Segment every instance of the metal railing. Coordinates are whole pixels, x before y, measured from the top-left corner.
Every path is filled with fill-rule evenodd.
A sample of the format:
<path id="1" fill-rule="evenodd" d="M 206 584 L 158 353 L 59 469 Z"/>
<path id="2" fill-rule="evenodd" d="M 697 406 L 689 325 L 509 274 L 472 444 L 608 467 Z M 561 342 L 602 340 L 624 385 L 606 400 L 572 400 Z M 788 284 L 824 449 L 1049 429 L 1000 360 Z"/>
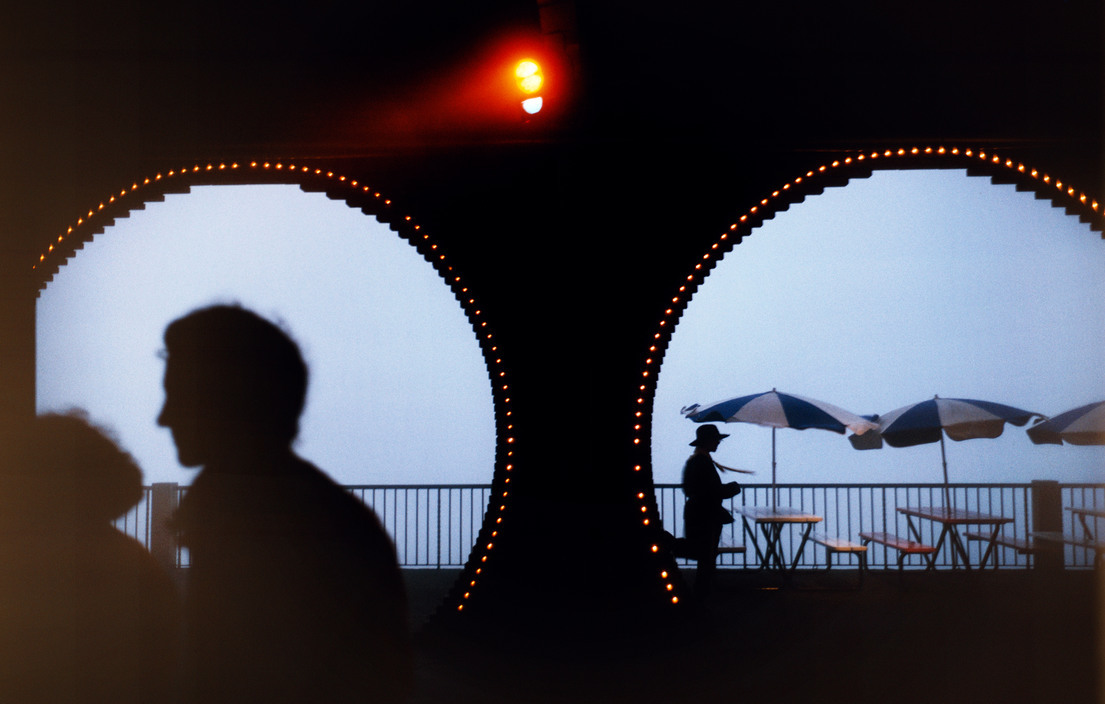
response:
<path id="1" fill-rule="evenodd" d="M 886 532 L 903 536 L 909 535 L 905 516 L 897 512 L 898 507 L 940 506 L 944 504 L 944 486 L 940 484 L 891 484 L 869 485 L 847 484 L 779 484 L 775 505 L 795 508 L 823 517 L 815 529 L 830 536 L 858 541 L 860 531 Z M 956 484 L 951 486 L 951 499 L 957 508 L 1004 516 L 1014 520 L 1002 528 L 1002 537 L 1025 539 L 1032 530 L 1032 484 Z M 660 516 L 666 530 L 677 536 L 683 535 L 683 494 L 679 484 L 656 484 L 655 489 Z M 744 554 L 721 554 L 717 560 L 720 567 L 757 567 L 756 555 L 738 515 L 735 521 L 724 528 L 720 545 L 745 546 Z M 1062 506 L 1105 508 L 1105 484 L 1061 484 L 1060 488 Z M 741 506 L 771 506 L 771 485 L 742 485 L 742 492 L 725 503 L 731 511 Z M 868 567 L 896 567 L 897 551 L 873 543 L 868 550 Z M 1066 545 L 1064 560 L 1065 566 L 1077 568 L 1093 567 L 1094 551 Z M 997 547 L 997 565 L 1004 568 L 1025 568 L 1030 566 L 1030 557 L 1009 549 Z M 826 552 L 807 545 L 797 567 L 825 567 L 829 558 Z M 940 526 L 930 521 L 914 521 L 925 541 L 933 545 L 939 538 Z M 783 554 L 792 555 L 801 535 L 798 530 L 783 530 L 782 537 Z M 982 545 L 976 541 L 966 541 L 969 556 L 974 566 L 981 558 Z M 1063 511 L 1063 531 L 1072 535 L 1080 532 L 1068 511 Z M 941 550 L 936 567 L 952 567 L 952 550 Z M 923 562 L 907 560 L 907 567 L 924 568 Z"/>
<path id="2" fill-rule="evenodd" d="M 408 485 L 368 486 L 346 486 L 351 492 L 374 510 L 395 543 L 400 565 L 407 568 L 418 567 L 463 567 L 482 527 L 484 514 L 490 497 L 491 485 Z"/>
<path id="3" fill-rule="evenodd" d="M 408 568 L 456 568 L 464 565 L 481 529 L 491 490 L 490 485 L 361 485 L 344 487 L 374 510 L 394 541 L 401 566 Z M 824 518 L 816 529 L 831 536 L 858 540 L 859 531 L 879 531 L 907 535 L 906 518 L 897 512 L 898 507 L 943 505 L 944 497 L 942 484 L 817 485 L 809 484 L 778 484 L 777 504 L 811 512 Z M 1026 538 L 1032 529 L 1032 484 L 957 484 L 952 486 L 952 498 L 957 507 L 1013 518 L 1002 530 L 1003 537 Z M 142 501 L 114 524 L 117 528 L 149 548 L 154 519 L 151 509 L 151 489 L 147 487 Z M 655 484 L 658 509 L 665 529 L 678 537 L 683 535 L 682 512 L 684 498 L 679 484 Z M 1105 509 L 1105 484 L 1061 484 L 1060 489 L 1062 506 Z M 743 545 L 748 549 L 743 555 L 722 554 L 717 561 L 721 567 L 756 567 L 755 556 L 739 519 L 724 528 L 722 545 Z M 770 485 L 743 484 L 743 492 L 726 503 L 731 510 L 744 505 L 771 505 Z M 1093 551 L 1066 545 L 1064 561 L 1067 567 L 1082 568 L 1093 566 Z M 1001 547 L 997 551 L 998 566 L 1004 568 L 1027 568 L 1031 558 Z M 867 557 L 870 567 L 895 566 L 896 552 L 873 544 Z M 806 548 L 798 567 L 826 567 L 825 550 Z M 924 539 L 932 544 L 938 539 L 939 527 L 929 521 L 918 521 Z M 1063 531 L 1074 536 L 1081 530 L 1068 511 L 1063 512 Z M 783 530 L 784 554 L 793 554 L 797 531 Z M 972 565 L 981 558 L 979 543 L 967 542 Z M 937 567 L 951 567 L 951 551 L 942 551 Z M 189 563 L 187 550 L 178 550 L 176 565 L 186 567 Z M 188 487 L 178 487 L 181 497 Z"/>
<path id="4" fill-rule="evenodd" d="M 395 544 L 399 563 L 403 568 L 450 568 L 463 567 L 482 527 L 484 514 L 490 498 L 491 485 L 355 485 L 343 487 L 374 510 Z M 142 501 L 114 522 L 115 527 L 150 549 L 154 520 L 151 497 L 152 487 L 146 487 Z M 178 547 L 175 563 L 179 567 L 189 567 L 190 561 L 186 548 Z M 189 488 L 182 486 L 177 491 L 177 504 Z"/>
<path id="5" fill-rule="evenodd" d="M 143 490 L 143 498 L 131 510 L 113 522 L 114 527 L 123 533 L 135 539 L 148 549 L 151 541 L 151 515 L 152 503 L 150 499 L 152 488 L 147 486 Z"/>

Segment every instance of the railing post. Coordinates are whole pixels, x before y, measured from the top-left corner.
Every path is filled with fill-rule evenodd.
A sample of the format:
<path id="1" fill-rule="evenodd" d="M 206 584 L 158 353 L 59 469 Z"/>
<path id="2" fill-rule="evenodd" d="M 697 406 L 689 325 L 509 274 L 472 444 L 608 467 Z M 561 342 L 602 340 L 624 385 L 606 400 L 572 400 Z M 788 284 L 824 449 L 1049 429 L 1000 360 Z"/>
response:
<path id="1" fill-rule="evenodd" d="M 151 488 L 150 527 L 150 552 L 165 569 L 171 572 L 177 567 L 177 552 L 178 548 L 176 532 L 172 527 L 170 520 L 175 512 L 178 504 L 179 487 L 177 483 L 154 483 Z"/>
<path id="2" fill-rule="evenodd" d="M 1031 484 L 1032 500 L 1032 532 L 1063 532 L 1063 522 L 1060 487 L 1058 482 L 1053 480 L 1033 480 Z M 1049 543 L 1037 553 L 1034 559 L 1035 569 L 1056 571 L 1063 567 L 1063 545 Z"/>

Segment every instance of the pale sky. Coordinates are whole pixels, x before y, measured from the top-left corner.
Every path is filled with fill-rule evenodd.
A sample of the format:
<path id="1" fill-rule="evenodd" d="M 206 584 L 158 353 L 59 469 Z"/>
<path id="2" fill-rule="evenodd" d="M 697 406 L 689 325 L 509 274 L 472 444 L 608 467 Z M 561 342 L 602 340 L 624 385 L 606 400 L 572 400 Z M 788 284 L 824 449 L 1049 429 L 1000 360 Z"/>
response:
<path id="1" fill-rule="evenodd" d="M 884 413 L 936 395 L 994 401 L 1049 415 L 1105 398 L 1105 241 L 1085 224 L 1027 193 L 958 171 L 884 171 L 815 196 L 766 222 L 725 256 L 692 299 L 677 326 L 659 375 L 653 417 L 653 470 L 657 483 L 678 483 L 696 425 L 680 415 L 681 407 L 776 389 L 829 402 L 858 414 Z M 939 482 L 942 476 L 939 444 L 856 452 L 844 436 L 824 431 L 780 429 L 777 433 L 778 482 Z M 1020 482 L 1039 479 L 1105 481 L 1104 448 L 1032 445 L 1021 428 L 1007 426 L 1001 438 L 947 442 L 949 481 Z M 719 429 L 730 434 L 714 456 L 720 463 L 759 472 L 744 482 L 771 482 L 771 429 L 743 423 L 725 423 Z"/>
<path id="2" fill-rule="evenodd" d="M 310 369 L 310 385 L 297 450 L 343 484 L 490 483 L 496 442 L 490 379 L 474 333 L 447 285 L 411 246 L 373 218 L 318 193 L 305 193 L 293 185 L 200 187 L 150 204 L 104 231 L 64 266 L 37 302 L 37 399 L 39 411 L 84 407 L 95 421 L 111 428 L 143 468 L 146 482 L 190 483 L 195 471 L 179 467 L 169 432 L 154 423 L 162 402 L 162 334 L 167 323 L 195 308 L 215 303 L 238 303 L 284 325 L 301 347 Z"/>
<path id="3" fill-rule="evenodd" d="M 956 171 L 883 171 L 805 200 L 757 229 L 721 261 L 691 301 L 677 327 L 658 379 L 653 426 L 654 477 L 658 483 L 678 482 L 696 426 L 679 414 L 680 407 L 778 388 L 834 404 L 859 414 L 882 413 L 935 395 L 995 401 L 1051 415 L 1105 397 L 1102 344 L 1105 339 L 1105 244 L 1098 233 L 1031 195 Z M 41 411 L 80 406 L 115 432 L 144 468 L 147 481 L 189 482 L 194 472 L 178 467 L 169 434 L 154 424 L 162 399 L 161 336 L 166 323 L 196 307 L 216 302 L 237 302 L 283 322 L 303 348 L 313 375 L 298 450 L 343 483 L 489 483 L 493 474 L 494 424 L 489 376 L 472 330 L 446 285 L 406 242 L 362 212 L 291 186 L 221 186 L 166 197 L 108 228 L 64 267 L 38 302 L 38 404 Z M 860 452 L 833 432 L 781 430 L 776 434 L 779 482 L 937 482 L 942 477 L 938 444 Z M 951 481 L 1105 481 L 1105 448 L 1031 445 L 1021 428 L 1008 427 L 1000 439 L 947 442 Z M 721 463 L 758 471 L 745 482 L 770 482 L 771 429 L 733 422 L 716 456 Z"/>

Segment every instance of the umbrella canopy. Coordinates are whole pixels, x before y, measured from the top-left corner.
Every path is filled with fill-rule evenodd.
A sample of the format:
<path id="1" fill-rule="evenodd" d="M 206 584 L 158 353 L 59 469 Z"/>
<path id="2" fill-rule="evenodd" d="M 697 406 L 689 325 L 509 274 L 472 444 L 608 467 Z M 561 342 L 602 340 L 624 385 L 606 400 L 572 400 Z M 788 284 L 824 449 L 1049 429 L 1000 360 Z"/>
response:
<path id="1" fill-rule="evenodd" d="M 847 429 L 858 435 L 877 428 L 878 424 L 828 403 L 791 394 L 772 391 L 734 398 L 704 406 L 697 404 L 682 408 L 682 415 L 695 422 L 745 422 L 772 428 L 772 488 L 776 483 L 775 432 L 776 428 L 792 428 L 802 430 L 810 428 L 817 428 L 843 434 Z M 772 491 L 773 503 L 776 492 Z"/>
<path id="2" fill-rule="evenodd" d="M 879 417 L 879 435 L 891 447 L 906 447 L 940 441 L 946 500 L 950 503 L 944 435 L 956 441 L 978 438 L 995 438 L 1001 435 L 1007 422 L 1021 427 L 1034 417 L 1042 417 L 1041 414 L 998 403 L 977 400 L 942 398 L 936 396 L 932 399 L 899 408 Z"/>
<path id="3" fill-rule="evenodd" d="M 1046 420 L 1037 423 L 1028 429 L 1027 434 L 1034 444 L 1061 444 L 1065 442 L 1075 445 L 1105 445 L 1105 400 L 1072 409 Z"/>

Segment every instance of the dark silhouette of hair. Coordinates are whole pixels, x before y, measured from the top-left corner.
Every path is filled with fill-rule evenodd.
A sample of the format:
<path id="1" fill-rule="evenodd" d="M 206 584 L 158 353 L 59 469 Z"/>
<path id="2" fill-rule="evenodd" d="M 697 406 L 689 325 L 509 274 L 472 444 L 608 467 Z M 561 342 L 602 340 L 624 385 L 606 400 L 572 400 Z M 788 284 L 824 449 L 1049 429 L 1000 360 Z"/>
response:
<path id="1" fill-rule="evenodd" d="M 85 524 L 109 522 L 123 515 L 142 499 L 142 473 L 132 456 L 120 448 L 108 430 L 95 426 L 82 411 L 72 410 L 64 414 L 43 414 L 35 419 L 32 431 L 23 437 L 20 445 L 25 454 L 20 459 L 17 470 L 35 472 L 39 480 L 54 481 L 55 498 L 70 511 L 67 519 Z"/>
<path id="2" fill-rule="evenodd" d="M 131 702 L 164 702 L 177 683 L 180 636 L 180 607 L 173 582 L 141 544 L 116 530 L 110 522 L 130 510 L 142 497 L 141 473 L 133 458 L 117 446 L 108 433 L 94 426 L 80 413 L 42 415 L 4 430 L 0 450 L 0 701 Z"/>
<path id="3" fill-rule="evenodd" d="M 218 414 L 231 423 L 245 423 L 264 430 L 271 437 L 289 443 L 298 435 L 298 420 L 304 406 L 308 380 L 307 367 L 295 342 L 277 326 L 254 313 L 238 306 L 218 305 L 197 310 L 171 323 L 164 334 L 167 356 L 187 373 L 197 393 L 210 412 Z"/>

